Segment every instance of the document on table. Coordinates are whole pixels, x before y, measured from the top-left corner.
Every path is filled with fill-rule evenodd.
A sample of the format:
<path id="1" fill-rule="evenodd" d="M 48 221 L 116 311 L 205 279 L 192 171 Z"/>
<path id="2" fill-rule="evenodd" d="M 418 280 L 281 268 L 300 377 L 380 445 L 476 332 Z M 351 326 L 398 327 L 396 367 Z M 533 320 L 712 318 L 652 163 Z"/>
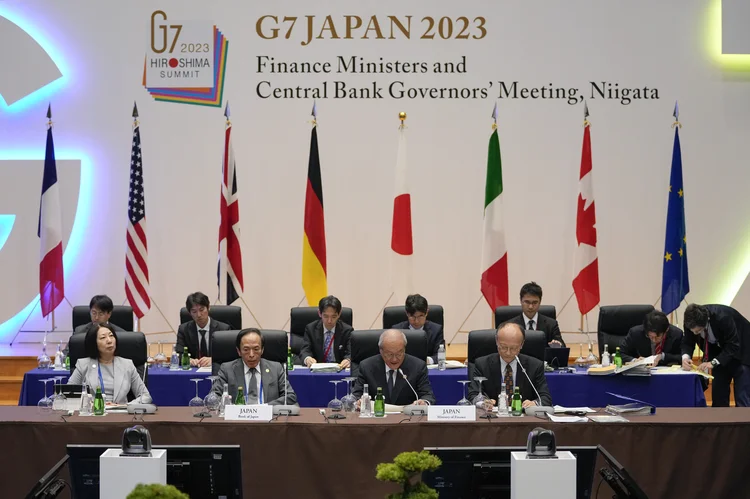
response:
<path id="1" fill-rule="evenodd" d="M 588 407 L 566 407 L 555 405 L 554 408 L 555 413 L 563 413 L 567 411 L 592 413 L 595 413 L 596 411 Z"/>
<path id="2" fill-rule="evenodd" d="M 561 423 L 568 423 L 585 422 L 589 421 L 587 417 L 571 416 L 556 416 L 552 414 L 548 414 L 549 418 L 552 422 Z"/>
<path id="3" fill-rule="evenodd" d="M 196 372 L 199 373 L 211 373 L 212 371 L 212 367 L 210 366 L 204 366 L 206 367 L 202 367 L 198 368 Z"/>

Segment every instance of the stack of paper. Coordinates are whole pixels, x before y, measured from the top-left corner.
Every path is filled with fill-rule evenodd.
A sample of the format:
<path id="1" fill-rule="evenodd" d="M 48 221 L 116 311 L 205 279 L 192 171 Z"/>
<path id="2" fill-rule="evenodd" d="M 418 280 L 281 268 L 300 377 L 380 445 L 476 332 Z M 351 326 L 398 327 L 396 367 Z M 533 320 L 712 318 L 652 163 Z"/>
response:
<path id="1" fill-rule="evenodd" d="M 338 363 L 316 363 L 311 366 L 310 369 L 313 372 L 339 372 L 341 369 Z"/>
<path id="2" fill-rule="evenodd" d="M 556 416 L 550 413 L 548 416 L 552 422 L 561 423 L 587 422 L 589 420 L 585 417 L 573 416 Z"/>
<path id="3" fill-rule="evenodd" d="M 466 367 L 462 362 L 454 360 L 446 360 L 446 369 L 455 369 L 462 368 Z M 436 369 L 438 368 L 438 364 L 430 364 L 429 366 L 428 364 L 428 369 Z"/>

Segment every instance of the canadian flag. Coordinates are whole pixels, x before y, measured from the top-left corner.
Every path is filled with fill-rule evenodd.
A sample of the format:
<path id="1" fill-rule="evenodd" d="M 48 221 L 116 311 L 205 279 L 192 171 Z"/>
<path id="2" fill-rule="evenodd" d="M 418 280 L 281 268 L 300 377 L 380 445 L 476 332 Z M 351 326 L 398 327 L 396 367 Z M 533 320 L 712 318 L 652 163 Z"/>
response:
<path id="1" fill-rule="evenodd" d="M 576 236 L 577 244 L 575 267 L 576 274 L 572 282 L 580 313 L 584 315 L 590 311 L 600 302 L 598 260 L 596 248 L 597 240 L 595 210 L 593 191 L 590 128 L 589 122 L 585 119 L 579 182 L 579 193 L 577 204 Z M 588 117 L 588 109 L 586 108 L 584 116 Z"/>

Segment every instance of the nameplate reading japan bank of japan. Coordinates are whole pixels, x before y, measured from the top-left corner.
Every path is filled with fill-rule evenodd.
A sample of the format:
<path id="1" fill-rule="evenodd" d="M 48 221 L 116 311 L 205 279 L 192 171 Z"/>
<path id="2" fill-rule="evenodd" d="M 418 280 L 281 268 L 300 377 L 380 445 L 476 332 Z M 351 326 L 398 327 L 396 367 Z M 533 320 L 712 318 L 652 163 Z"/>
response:
<path id="1" fill-rule="evenodd" d="M 476 421 L 476 408 L 473 406 L 428 406 L 428 422 L 444 422 L 467 421 Z"/>
<path id="2" fill-rule="evenodd" d="M 225 420 L 230 421 L 264 422 L 267 422 L 271 420 L 273 416 L 273 411 L 272 406 L 263 404 L 264 405 L 227 405 L 225 408 Z"/>

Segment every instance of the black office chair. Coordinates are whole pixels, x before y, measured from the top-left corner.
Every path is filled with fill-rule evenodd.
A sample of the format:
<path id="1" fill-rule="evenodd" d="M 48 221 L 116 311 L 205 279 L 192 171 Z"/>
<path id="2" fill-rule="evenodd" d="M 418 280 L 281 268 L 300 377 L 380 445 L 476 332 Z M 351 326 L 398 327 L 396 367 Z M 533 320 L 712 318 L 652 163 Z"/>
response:
<path id="1" fill-rule="evenodd" d="M 115 305 L 109 322 L 118 326 L 126 331 L 132 331 L 134 327 L 133 310 L 131 306 L 123 306 Z M 89 306 L 74 306 L 72 313 L 72 326 L 74 330 L 77 327 L 91 322 L 90 310 Z"/>
<path id="2" fill-rule="evenodd" d="M 655 309 L 652 305 L 618 305 L 614 306 L 600 306 L 597 330 L 597 337 L 599 353 L 599 359 L 603 353 L 605 344 L 608 345 L 608 350 L 611 354 L 615 353 L 617 347 L 622 347 L 629 329 L 637 325 L 642 325 L 646 315 Z"/>
<path id="3" fill-rule="evenodd" d="M 241 307 L 237 306 L 214 305 L 209 308 L 209 318 L 228 324 L 233 329 L 242 330 L 242 320 Z M 186 308 L 182 307 L 180 310 L 180 324 L 191 321 L 192 317 Z"/>
<path id="4" fill-rule="evenodd" d="M 376 329 L 374 330 L 354 330 L 351 334 L 350 338 L 351 354 L 351 373 L 352 377 L 358 376 L 359 364 L 366 359 L 380 353 L 378 343 L 380 337 L 385 329 Z M 427 357 L 427 334 L 423 331 L 404 330 L 407 340 L 406 353 L 425 361 Z"/>
<path id="5" fill-rule="evenodd" d="M 469 332 L 467 349 L 468 359 L 468 372 L 470 377 L 473 370 L 473 366 L 476 359 L 490 354 L 498 354 L 495 329 L 485 329 L 483 330 L 474 330 Z M 546 336 L 544 331 L 534 330 L 532 331 L 525 331 L 525 340 L 520 353 L 539 359 L 544 362 L 544 353 L 547 346 Z"/>
<path id="6" fill-rule="evenodd" d="M 212 375 L 218 375 L 221 364 L 232 361 L 239 358 L 236 346 L 236 340 L 239 330 L 227 330 L 225 331 L 215 331 L 212 336 L 211 353 L 212 351 Z M 287 353 L 287 332 L 279 330 L 262 329 L 261 332 L 265 340 L 265 345 L 262 357 L 267 360 L 281 363 L 282 365 L 286 365 Z"/>
<path id="7" fill-rule="evenodd" d="M 404 306 L 392 306 L 384 308 L 382 320 L 384 329 L 388 329 L 393 327 L 393 325 L 408 320 Z M 440 325 L 444 326 L 444 313 L 442 305 L 430 305 L 427 319 Z"/>
<path id="8" fill-rule="evenodd" d="M 498 328 L 503 323 L 514 318 L 522 313 L 522 308 L 519 304 L 514 306 L 500 306 L 495 309 L 495 324 Z M 539 308 L 538 313 L 547 317 L 554 319 L 556 319 L 556 309 L 554 305 L 541 305 Z"/>
<path id="9" fill-rule="evenodd" d="M 117 332 L 117 356 L 132 360 L 139 375 L 143 380 L 147 388 L 148 382 L 147 370 L 145 366 L 148 355 L 146 338 L 143 332 L 122 331 L 124 332 Z M 71 373 L 75 370 L 75 366 L 78 359 L 86 357 L 85 352 L 85 334 L 76 334 L 71 336 L 68 344 L 69 348 L 70 365 Z M 135 399 L 132 390 L 128 395 L 128 401 Z"/>
<path id="10" fill-rule="evenodd" d="M 318 307 L 293 307 L 290 312 L 290 332 L 291 334 L 290 341 L 293 354 L 298 357 L 300 355 L 301 349 L 304 343 L 304 335 L 305 327 L 310 323 L 319 319 L 318 311 Z M 353 327 L 353 313 L 351 308 L 347 307 L 342 307 L 341 317 L 338 319 Z"/>

